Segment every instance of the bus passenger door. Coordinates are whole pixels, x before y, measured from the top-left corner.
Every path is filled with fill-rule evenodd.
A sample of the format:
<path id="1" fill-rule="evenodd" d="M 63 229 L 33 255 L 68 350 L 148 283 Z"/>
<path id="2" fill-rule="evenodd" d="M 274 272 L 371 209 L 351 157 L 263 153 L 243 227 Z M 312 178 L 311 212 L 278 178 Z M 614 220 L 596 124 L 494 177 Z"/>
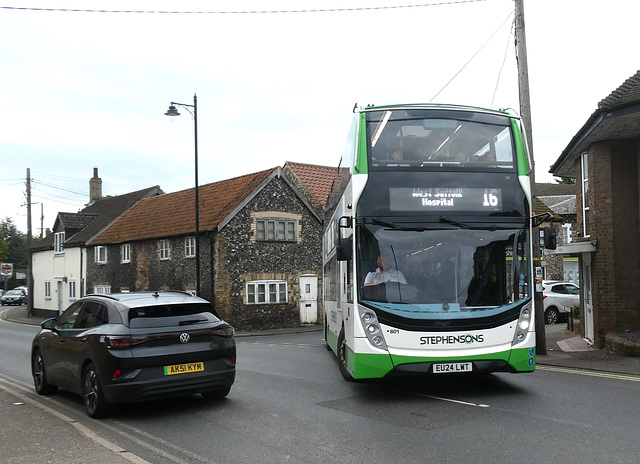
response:
<path id="1" fill-rule="evenodd" d="M 340 301 L 339 305 L 342 310 L 342 315 L 344 323 L 345 336 L 346 340 L 352 340 L 354 335 L 354 318 L 353 293 L 354 284 L 353 281 L 353 259 L 340 262 Z"/>

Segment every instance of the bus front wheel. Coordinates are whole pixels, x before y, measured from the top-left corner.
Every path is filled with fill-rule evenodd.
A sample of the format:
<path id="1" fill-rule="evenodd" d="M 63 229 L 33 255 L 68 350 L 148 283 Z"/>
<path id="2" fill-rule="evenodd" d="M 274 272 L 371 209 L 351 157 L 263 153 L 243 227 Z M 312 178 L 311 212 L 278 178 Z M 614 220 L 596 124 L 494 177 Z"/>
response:
<path id="1" fill-rule="evenodd" d="M 346 353 L 347 347 L 343 328 L 340 333 L 338 340 L 338 359 L 340 372 L 344 379 L 351 382 L 355 380 L 352 375 L 348 371 L 346 366 L 347 362 Z"/>

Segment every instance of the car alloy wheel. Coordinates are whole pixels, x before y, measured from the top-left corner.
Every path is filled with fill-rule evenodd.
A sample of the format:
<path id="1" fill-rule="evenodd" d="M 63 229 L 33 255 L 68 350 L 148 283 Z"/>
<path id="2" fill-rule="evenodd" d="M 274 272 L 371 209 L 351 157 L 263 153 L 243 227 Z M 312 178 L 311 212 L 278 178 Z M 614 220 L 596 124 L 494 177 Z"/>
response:
<path id="1" fill-rule="evenodd" d="M 548 324 L 555 324 L 558 320 L 558 311 L 553 307 L 549 307 L 545 313 L 545 322 Z"/>
<path id="2" fill-rule="evenodd" d="M 104 398 L 102 390 L 102 383 L 94 364 L 90 363 L 85 369 L 83 379 L 83 398 L 87 414 L 93 418 L 98 418 L 103 417 L 111 412 L 111 406 Z"/>
<path id="3" fill-rule="evenodd" d="M 36 352 L 33 357 L 32 364 L 32 373 L 34 380 L 34 384 L 36 392 L 40 395 L 47 395 L 55 393 L 59 387 L 52 385 L 47 382 L 44 364 L 40 350 Z"/>

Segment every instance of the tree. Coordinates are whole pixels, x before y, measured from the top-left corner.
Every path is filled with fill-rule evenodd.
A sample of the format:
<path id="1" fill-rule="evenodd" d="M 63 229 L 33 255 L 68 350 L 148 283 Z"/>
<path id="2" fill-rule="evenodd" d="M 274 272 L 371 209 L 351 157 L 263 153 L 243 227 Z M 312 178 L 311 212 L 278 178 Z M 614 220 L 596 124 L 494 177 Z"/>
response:
<path id="1" fill-rule="evenodd" d="M 7 243 L 5 242 L 4 237 L 4 231 L 0 230 L 0 262 L 5 263 L 9 262 L 9 247 Z"/>
<path id="2" fill-rule="evenodd" d="M 27 269 L 29 259 L 27 247 L 27 239 L 26 234 L 21 233 L 13 221 L 9 216 L 4 219 L 0 220 L 0 233 L 2 236 L 2 245 L 0 245 L 0 256 L 2 256 L 2 262 L 13 263 L 15 269 Z M 6 245 L 6 255 L 3 253 Z"/>

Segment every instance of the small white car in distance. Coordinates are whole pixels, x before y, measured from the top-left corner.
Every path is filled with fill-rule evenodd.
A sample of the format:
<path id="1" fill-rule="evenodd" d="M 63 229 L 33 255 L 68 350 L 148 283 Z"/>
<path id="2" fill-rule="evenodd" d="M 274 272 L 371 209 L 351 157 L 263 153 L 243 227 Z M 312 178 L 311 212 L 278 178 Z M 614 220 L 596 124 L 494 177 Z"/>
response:
<path id="1" fill-rule="evenodd" d="M 543 281 L 543 300 L 545 320 L 545 324 L 554 324 L 562 318 L 566 319 L 573 307 L 580 304 L 580 291 L 579 286 L 571 282 L 557 281 Z"/>

